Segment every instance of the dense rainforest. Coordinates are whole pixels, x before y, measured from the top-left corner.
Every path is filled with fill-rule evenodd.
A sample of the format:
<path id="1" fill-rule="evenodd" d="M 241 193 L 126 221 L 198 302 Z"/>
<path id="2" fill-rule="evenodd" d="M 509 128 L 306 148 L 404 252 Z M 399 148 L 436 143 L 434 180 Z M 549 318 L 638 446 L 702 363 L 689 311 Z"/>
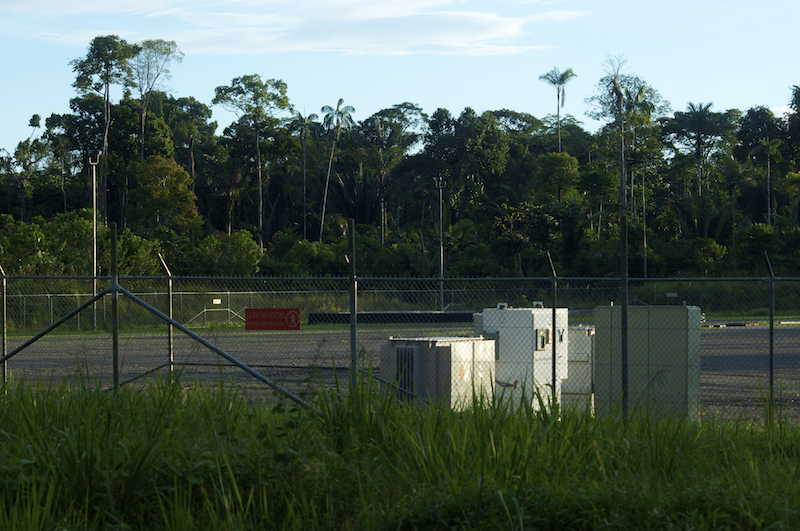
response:
<path id="1" fill-rule="evenodd" d="M 281 80 L 246 74 L 216 88 L 214 100 L 206 104 L 191 97 L 175 98 L 160 88 L 183 56 L 175 43 L 159 40 L 130 43 L 113 35 L 94 38 L 85 57 L 73 60 L 75 94 L 68 114 L 30 118 L 30 135 L 0 157 L 0 264 L 7 275 L 91 275 L 92 215 L 97 215 L 101 273 L 107 273 L 110 223 L 119 227 L 122 275 L 162 275 L 159 252 L 178 275 L 318 276 L 346 274 L 346 219 L 355 219 L 360 276 L 438 276 L 441 230 L 446 277 L 550 276 L 549 253 L 560 276 L 618 276 L 621 214 L 627 218 L 630 276 L 638 278 L 766 275 L 765 250 L 778 276 L 800 276 L 800 86 L 786 87 L 790 113 L 779 117 L 766 108 L 716 110 L 711 103 L 689 103 L 677 112 L 644 79 L 621 71 L 622 59 L 613 59 L 588 100 L 593 117 L 606 125 L 590 134 L 574 116 L 560 114 L 566 86 L 574 72 L 554 69 L 540 77 L 555 89 L 555 114 L 537 118 L 525 112 L 503 109 L 479 114 L 467 107 L 456 114 L 441 108 L 428 115 L 414 103 L 402 102 L 356 122 L 356 102 L 339 101 L 305 117 L 292 107 L 288 85 Z M 209 104 L 232 110 L 237 119 L 219 134 Z M 112 86 L 124 89 L 118 101 L 110 99 Z"/>

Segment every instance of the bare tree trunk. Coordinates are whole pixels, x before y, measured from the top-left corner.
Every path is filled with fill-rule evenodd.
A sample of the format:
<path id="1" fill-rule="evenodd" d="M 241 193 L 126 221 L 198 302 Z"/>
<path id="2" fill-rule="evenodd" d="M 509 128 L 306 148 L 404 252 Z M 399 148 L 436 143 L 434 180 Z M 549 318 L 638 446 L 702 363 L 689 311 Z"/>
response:
<path id="1" fill-rule="evenodd" d="M 256 141 L 257 163 L 258 193 L 259 197 L 258 198 L 258 223 L 259 231 L 258 242 L 262 252 L 264 247 L 263 242 L 263 200 L 262 177 L 261 163 L 260 140 L 260 124 L 256 123 Z"/>
<path id="2" fill-rule="evenodd" d="M 145 144 L 145 133 L 147 108 L 149 101 L 149 97 L 147 98 L 143 97 L 140 102 L 141 106 L 141 110 L 140 139 L 139 160 L 139 164 L 142 165 L 143 163 Z"/>
<path id="3" fill-rule="evenodd" d="M 561 97 L 560 88 L 557 88 L 557 126 L 558 148 L 558 152 L 562 152 L 561 135 L 560 111 L 561 105 L 560 101 Z"/>
<path id="4" fill-rule="evenodd" d="M 385 241 L 386 225 L 386 213 L 385 202 L 384 179 L 384 175 L 381 174 L 379 182 L 380 186 L 380 244 L 383 245 Z"/>
<path id="5" fill-rule="evenodd" d="M 306 144 L 305 131 L 302 131 L 301 133 L 303 144 L 303 239 L 307 241 L 307 171 L 306 148 Z"/>
<path id="6" fill-rule="evenodd" d="M 319 242 L 321 243 L 324 229 L 325 215 L 327 200 L 329 183 L 336 140 L 334 139 L 330 156 L 325 185 L 321 219 L 320 220 L 320 229 Z"/>
<path id="7" fill-rule="evenodd" d="M 100 165 L 100 178 L 101 200 L 101 217 L 103 224 L 107 224 L 108 220 L 107 209 L 107 181 L 106 162 L 108 154 L 109 144 L 108 140 L 110 127 L 110 86 L 107 82 L 105 86 L 104 103 L 104 126 L 102 152 L 102 161 Z"/>
<path id="8" fill-rule="evenodd" d="M 191 179 L 191 191 L 194 192 L 195 190 L 195 181 L 196 177 L 195 170 L 195 160 L 194 155 L 195 137 L 191 136 L 189 140 L 189 171 Z"/>
<path id="9" fill-rule="evenodd" d="M 24 181 L 18 180 L 19 187 L 20 193 L 20 221 L 24 222 L 26 214 L 26 187 Z"/>
<path id="10" fill-rule="evenodd" d="M 234 202 L 233 195 L 229 192 L 229 201 L 228 201 L 226 231 L 228 236 L 231 236 L 232 230 L 232 222 Z"/>

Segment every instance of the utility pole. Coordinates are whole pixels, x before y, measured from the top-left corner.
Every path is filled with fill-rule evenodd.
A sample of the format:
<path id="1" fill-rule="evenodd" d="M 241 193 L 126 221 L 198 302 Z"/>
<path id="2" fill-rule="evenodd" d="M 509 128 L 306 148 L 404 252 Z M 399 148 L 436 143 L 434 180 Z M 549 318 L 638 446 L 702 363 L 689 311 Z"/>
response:
<path id="1" fill-rule="evenodd" d="M 91 154 L 87 159 L 91 167 L 92 181 L 92 239 L 93 243 L 92 248 L 92 269 L 93 297 L 97 296 L 97 201 L 96 178 L 96 167 L 99 162 L 102 152 L 98 152 L 93 162 Z M 96 331 L 97 326 L 96 303 L 92 303 L 92 330 Z"/>
<path id="2" fill-rule="evenodd" d="M 440 302 L 440 311 L 444 311 L 445 307 L 444 302 L 443 275 L 444 263 L 443 236 L 443 190 L 446 184 L 439 173 L 435 178 L 438 191 L 439 211 L 439 280 Z"/>
<path id="3" fill-rule="evenodd" d="M 619 130 L 619 161 L 620 183 L 619 189 L 620 197 L 620 241 L 621 297 L 621 359 L 622 411 L 623 417 L 627 422 L 628 412 L 628 305 L 629 300 L 628 257 L 628 234 L 627 199 L 625 165 L 625 156 L 623 102 L 623 92 L 618 82 L 616 71 L 613 79 L 612 94 L 617 98 L 617 110 Z"/>

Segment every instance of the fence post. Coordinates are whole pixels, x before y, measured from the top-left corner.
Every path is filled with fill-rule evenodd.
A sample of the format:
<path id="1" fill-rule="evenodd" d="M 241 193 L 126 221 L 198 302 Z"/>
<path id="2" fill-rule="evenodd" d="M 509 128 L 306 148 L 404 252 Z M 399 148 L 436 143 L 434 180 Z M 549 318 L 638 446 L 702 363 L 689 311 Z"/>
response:
<path id="1" fill-rule="evenodd" d="M 160 252 L 159 251 L 158 256 L 167 274 L 168 286 L 168 316 L 173 320 L 173 281 L 171 272 Z M 169 376 L 172 378 L 174 366 L 174 353 L 173 330 L 173 326 L 170 322 L 168 326 Z"/>
<path id="2" fill-rule="evenodd" d="M 438 222 L 439 226 L 439 287 L 440 311 L 444 312 L 445 308 L 444 293 L 444 283 L 443 279 L 444 263 L 443 230 L 443 190 L 446 186 L 446 182 L 442 178 L 441 174 L 437 174 L 435 178 L 438 192 L 439 206 L 439 218 Z"/>
<path id="3" fill-rule="evenodd" d="M 768 255 L 765 249 L 764 253 L 770 276 L 769 281 L 769 385 L 771 406 L 774 402 L 774 318 L 775 296 L 775 275 Z"/>
<path id="4" fill-rule="evenodd" d="M 5 359 L 7 352 L 7 282 L 5 272 L 0 264 L 0 276 L 2 276 L 2 302 L 1 306 L 2 312 L 2 355 Z M 7 360 L 4 360 L 2 367 L 2 381 L 4 385 L 7 381 Z"/>
<path id="5" fill-rule="evenodd" d="M 629 411 L 629 399 L 628 395 L 629 379 L 629 347 L 628 320 L 629 298 L 629 289 L 627 243 L 627 219 L 625 214 L 621 214 L 621 252 L 621 312 L 620 340 L 621 360 L 621 385 L 622 413 L 624 421 L 627 422 Z"/>
<path id="6" fill-rule="evenodd" d="M 552 357 L 552 398 L 551 409 L 555 406 L 557 394 L 556 385 L 557 346 L 556 333 L 557 299 L 557 286 L 558 284 L 556 271 L 549 250 L 547 254 L 552 274 Z"/>
<path id="7" fill-rule="evenodd" d="M 351 356 L 350 365 L 350 390 L 351 396 L 355 401 L 358 370 L 357 347 L 357 288 L 356 265 L 354 223 L 354 219 L 349 217 L 348 222 L 349 254 L 348 258 L 350 275 L 350 352 Z"/>
<path id="8" fill-rule="evenodd" d="M 97 263 L 98 255 L 97 232 L 97 190 L 96 167 L 103 153 L 101 150 L 96 156 L 94 162 L 91 155 L 87 158 L 92 170 L 92 246 L 92 273 L 91 273 L 93 288 L 93 298 L 97 296 L 97 284 L 98 270 Z M 97 309 L 95 303 L 92 306 L 92 330 L 96 332 L 97 322 Z"/>
<path id="9" fill-rule="evenodd" d="M 628 319 L 629 291 L 628 234 L 627 199 L 625 159 L 624 124 L 622 116 L 622 110 L 623 96 L 615 77 L 614 82 L 615 94 L 617 98 L 617 114 L 620 135 L 619 146 L 619 166 L 620 184 L 619 188 L 620 206 L 620 215 L 619 219 L 620 237 L 621 301 L 621 364 L 622 409 L 623 417 L 627 423 L 628 411 Z"/>
<path id="10" fill-rule="evenodd" d="M 119 388 L 119 326 L 118 303 L 119 286 L 118 281 L 117 242 L 117 224 L 112 222 L 111 227 L 112 236 L 111 257 L 112 283 L 112 312 L 113 334 L 112 342 L 113 362 L 113 387 L 116 392 Z"/>

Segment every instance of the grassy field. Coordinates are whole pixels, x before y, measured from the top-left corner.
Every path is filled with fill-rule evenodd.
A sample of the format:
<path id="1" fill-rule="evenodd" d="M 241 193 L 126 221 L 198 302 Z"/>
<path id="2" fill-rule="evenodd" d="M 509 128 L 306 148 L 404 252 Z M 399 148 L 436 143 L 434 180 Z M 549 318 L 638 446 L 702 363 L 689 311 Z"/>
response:
<path id="1" fill-rule="evenodd" d="M 179 382 L 154 381 L 141 388 L 108 392 L 85 380 L 54 388 L 11 382 L 4 390 L 0 412 L 0 529 L 176 529 L 402 530 L 423 529 L 796 529 L 800 516 L 800 429 L 767 407 L 766 422 L 694 422 L 673 418 L 655 420 L 639 414 L 624 422 L 617 418 L 596 418 L 567 411 L 537 412 L 528 407 L 513 411 L 495 401 L 458 413 L 436 406 L 422 408 L 399 404 L 391 391 L 366 384 L 348 398 L 332 392 L 305 397 L 317 407 L 316 412 L 271 398 L 262 402 L 244 397 L 232 387 L 186 387 Z"/>

